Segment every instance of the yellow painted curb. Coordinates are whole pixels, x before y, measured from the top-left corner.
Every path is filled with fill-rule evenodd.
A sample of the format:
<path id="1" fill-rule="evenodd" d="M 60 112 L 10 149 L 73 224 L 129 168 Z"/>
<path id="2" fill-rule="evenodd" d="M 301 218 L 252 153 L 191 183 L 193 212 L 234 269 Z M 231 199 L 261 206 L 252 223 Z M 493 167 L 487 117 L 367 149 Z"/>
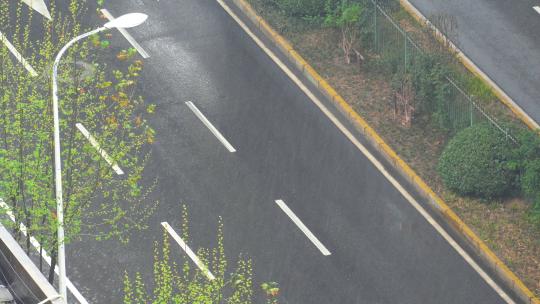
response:
<path id="1" fill-rule="evenodd" d="M 349 120 L 373 143 L 375 148 L 414 186 L 429 199 L 431 206 L 459 233 L 465 238 L 476 252 L 526 304 L 540 304 L 540 301 L 522 282 L 488 247 L 450 208 L 416 173 L 378 134 L 328 83 L 325 79 L 320 76 L 302 57 L 285 38 L 280 35 L 262 18 L 254 11 L 250 4 L 243 0 L 231 0 L 291 61 L 324 95 L 328 97 Z M 406 0 L 399 0 L 402 4 L 413 16 L 418 17 L 413 11 L 418 11 Z M 529 119 L 533 122 L 527 115 L 521 116 L 519 111 L 515 112 L 531 129 L 538 129 L 538 125 L 528 123 Z M 501 91 L 503 96 L 508 96 L 490 80 L 495 85 L 494 92 Z M 507 104 L 513 111 L 515 111 L 513 101 Z M 489 79 L 483 73 L 478 76 L 485 80 L 481 75 Z"/>
<path id="2" fill-rule="evenodd" d="M 471 72 L 482 80 L 492 91 L 499 100 L 505 105 L 524 123 L 532 130 L 540 131 L 540 125 L 533 119 L 516 103 L 488 76 L 456 46 L 450 41 L 435 27 L 431 23 L 422 13 L 407 0 L 399 0 L 402 7 L 414 18 L 421 24 L 426 25 L 434 31 L 436 39 L 448 45 L 451 52 L 455 53 L 459 61 Z"/>
<path id="3" fill-rule="evenodd" d="M 289 57 L 296 66 L 300 71 L 304 72 L 304 67 L 308 65 L 306 61 L 293 49 L 292 48 L 289 52 Z"/>

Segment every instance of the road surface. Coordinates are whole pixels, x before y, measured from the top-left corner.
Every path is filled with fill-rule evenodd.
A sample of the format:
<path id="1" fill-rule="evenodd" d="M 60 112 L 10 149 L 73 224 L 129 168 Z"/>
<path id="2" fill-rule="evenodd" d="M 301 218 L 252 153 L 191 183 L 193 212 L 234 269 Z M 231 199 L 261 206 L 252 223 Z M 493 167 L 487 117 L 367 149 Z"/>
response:
<path id="1" fill-rule="evenodd" d="M 146 59 L 141 84 L 147 100 L 157 104 L 156 114 L 151 121 L 157 135 L 146 176 L 159 178 L 158 186 L 152 198 L 159 200 L 160 205 L 145 231 L 135 233 L 127 246 L 113 241 L 99 242 L 88 240 L 68 245 L 68 275 L 90 303 L 121 303 L 123 273 L 141 271 L 145 280 L 151 280 L 152 243 L 161 239 L 164 230 L 160 223 L 166 221 L 179 232 L 182 203 L 189 207 L 191 232 L 188 244 L 193 249 L 215 245 L 218 216 L 223 218 L 226 250 L 232 265 L 240 252 L 253 258 L 257 303 L 263 303 L 263 296 L 258 287 L 262 281 L 277 281 L 281 285 L 280 303 L 308 304 L 349 303 L 476 303 L 506 303 L 500 296 L 399 192 L 370 161 L 249 37 L 215 0 L 116 0 L 107 2 L 109 11 L 115 16 L 134 11 L 147 13 L 150 17 L 147 23 L 129 32 L 151 56 Z M 178 259 L 188 257 L 173 241 L 172 252 Z M 411 192 L 422 206 L 426 203 Z M 127 45 L 117 33 L 115 39 Z"/>

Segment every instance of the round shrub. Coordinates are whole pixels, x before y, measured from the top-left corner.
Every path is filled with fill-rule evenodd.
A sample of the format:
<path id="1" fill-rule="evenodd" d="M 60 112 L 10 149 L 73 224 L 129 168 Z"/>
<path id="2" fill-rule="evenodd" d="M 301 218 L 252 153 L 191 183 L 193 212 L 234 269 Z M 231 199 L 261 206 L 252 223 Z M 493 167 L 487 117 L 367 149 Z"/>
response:
<path id="1" fill-rule="evenodd" d="M 483 123 L 474 125 L 459 132 L 446 146 L 439 160 L 437 169 L 445 185 L 450 189 L 461 195 L 468 195 L 486 198 L 500 197 L 512 191 L 518 174 L 509 168 L 508 163 L 511 159 L 512 147 L 511 141 L 507 140 L 503 134 L 488 124 Z"/>

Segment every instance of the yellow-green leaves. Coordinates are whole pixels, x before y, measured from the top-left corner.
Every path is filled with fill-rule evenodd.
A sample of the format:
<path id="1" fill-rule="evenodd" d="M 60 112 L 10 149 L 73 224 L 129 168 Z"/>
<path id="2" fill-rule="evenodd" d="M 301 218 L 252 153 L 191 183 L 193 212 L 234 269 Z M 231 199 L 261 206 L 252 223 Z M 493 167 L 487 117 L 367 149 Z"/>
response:
<path id="1" fill-rule="evenodd" d="M 201 261 L 215 276 L 215 280 L 210 280 L 196 267 L 192 267 L 190 261 L 186 258 L 181 268 L 170 258 L 170 246 L 168 234 L 164 231 L 163 242 L 155 243 L 154 258 L 153 284 L 144 284 L 140 278 L 140 273 L 136 274 L 133 282 L 127 274 L 124 279 L 124 304 L 141 303 L 164 304 L 219 304 L 223 303 L 234 304 L 251 304 L 253 296 L 252 272 L 252 263 L 250 258 L 240 255 L 235 267 L 229 267 L 228 258 L 225 254 L 222 218 L 218 221 L 217 240 L 217 248 L 202 248 L 197 251 L 197 255 Z M 187 207 L 182 205 L 182 216 L 181 237 L 189 243 L 188 220 Z M 146 287 L 154 285 L 151 289 Z"/>

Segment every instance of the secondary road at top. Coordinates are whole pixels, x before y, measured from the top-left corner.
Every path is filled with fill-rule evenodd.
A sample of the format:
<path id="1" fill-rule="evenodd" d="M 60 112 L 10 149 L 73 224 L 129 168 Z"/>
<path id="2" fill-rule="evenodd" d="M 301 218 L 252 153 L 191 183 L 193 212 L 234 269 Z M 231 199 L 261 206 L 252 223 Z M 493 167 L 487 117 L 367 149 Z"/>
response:
<path id="1" fill-rule="evenodd" d="M 161 239 L 164 227 L 179 228 L 182 202 L 189 207 L 191 232 L 187 245 L 193 249 L 215 245 L 218 216 L 223 218 L 226 250 L 232 264 L 240 252 L 253 257 L 256 289 L 262 281 L 277 281 L 281 287 L 280 303 L 308 304 L 327 303 L 487 303 L 506 303 L 359 150 L 251 39 L 215 0 L 116 0 L 107 2 L 110 13 L 115 16 L 134 11 L 148 13 L 148 23 L 129 32 L 149 54 L 140 84 L 147 100 L 157 104 L 156 114 L 151 121 L 157 135 L 146 176 L 158 178 L 158 186 L 150 200 L 157 199 L 160 205 L 147 230 L 133 234 L 130 244 L 123 246 L 113 241 L 97 242 L 89 240 L 68 245 L 68 274 L 90 303 L 121 303 L 123 272 L 141 271 L 145 279 L 150 283 L 154 241 Z M 182 250 L 173 243 L 170 249 L 179 258 L 186 259 L 191 250 Z M 256 303 L 264 303 L 259 293 Z"/>
<path id="2" fill-rule="evenodd" d="M 456 17 L 458 25 L 458 47 L 481 69 L 494 81 L 532 118 L 540 124 L 540 13 L 533 8 L 540 5 L 540 1 L 536 0 L 513 1 L 495 0 L 478 0 L 474 1 L 464 0 L 447 1 L 443 0 L 408 0 L 427 17 L 433 14 L 442 13 Z"/>

